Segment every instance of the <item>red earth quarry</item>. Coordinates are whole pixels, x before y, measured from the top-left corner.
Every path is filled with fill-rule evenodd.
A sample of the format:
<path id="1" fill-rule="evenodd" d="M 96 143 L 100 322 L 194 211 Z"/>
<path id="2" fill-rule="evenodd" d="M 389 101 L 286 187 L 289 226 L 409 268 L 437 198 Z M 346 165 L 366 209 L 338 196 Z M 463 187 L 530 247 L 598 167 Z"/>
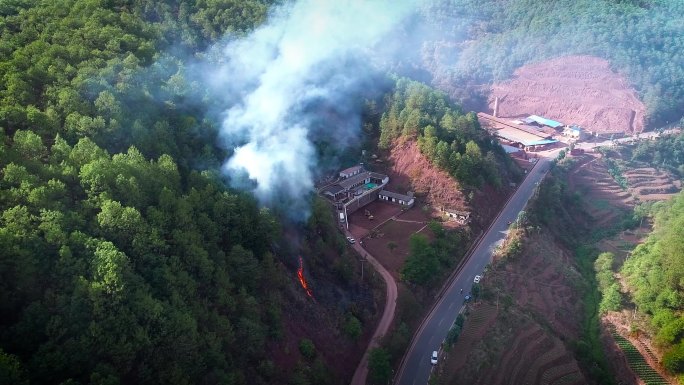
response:
<path id="1" fill-rule="evenodd" d="M 521 118 L 534 114 L 559 121 L 567 125 L 576 123 L 590 132 L 604 133 L 624 133 L 629 135 L 643 131 L 646 108 L 626 79 L 612 70 L 608 61 L 597 57 L 587 56 L 567 56 L 524 66 L 516 70 L 512 79 L 492 86 L 488 102 L 491 113 L 494 109 L 495 99 L 499 98 L 498 109 L 498 117 Z"/>

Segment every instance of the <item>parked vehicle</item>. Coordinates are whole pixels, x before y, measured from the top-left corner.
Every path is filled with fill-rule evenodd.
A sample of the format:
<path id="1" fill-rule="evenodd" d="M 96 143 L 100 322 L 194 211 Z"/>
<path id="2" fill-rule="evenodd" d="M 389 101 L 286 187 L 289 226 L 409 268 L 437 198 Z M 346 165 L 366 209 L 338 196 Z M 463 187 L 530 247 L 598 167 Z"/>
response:
<path id="1" fill-rule="evenodd" d="M 438 361 L 438 353 L 437 351 L 433 351 L 432 354 L 430 361 L 432 365 L 436 365 Z"/>

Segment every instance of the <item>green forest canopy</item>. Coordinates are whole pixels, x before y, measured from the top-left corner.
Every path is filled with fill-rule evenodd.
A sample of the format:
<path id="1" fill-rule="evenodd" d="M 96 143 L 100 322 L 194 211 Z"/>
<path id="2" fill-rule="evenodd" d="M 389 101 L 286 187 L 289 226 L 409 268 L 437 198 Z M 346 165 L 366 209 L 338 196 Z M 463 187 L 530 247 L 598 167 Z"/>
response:
<path id="1" fill-rule="evenodd" d="M 272 383 L 285 380 L 264 353 L 268 342 L 282 334 L 280 292 L 287 278 L 269 251 L 279 232 L 276 219 L 248 196 L 228 191 L 216 174 L 192 170 L 200 165 L 206 168 L 219 165 L 225 154 L 215 147 L 216 130 L 201 118 L 203 112 L 186 97 L 194 86 L 184 79 L 181 59 L 165 52 L 175 43 L 179 51 L 200 49 L 228 30 L 240 34 L 264 20 L 268 1 L 179 1 L 11 0 L 0 2 L 0 252 L 0 380 L 15 383 Z"/>
<path id="2" fill-rule="evenodd" d="M 404 78 L 399 78 L 392 93 L 386 97 L 384 110 L 379 125 L 380 129 L 379 146 L 384 149 L 390 148 L 394 140 L 400 137 L 416 138 L 421 152 L 438 167 L 446 171 L 466 186 L 482 187 L 485 182 L 497 187 L 502 187 L 502 181 L 516 174 L 516 169 L 498 142 L 492 140 L 487 132 L 481 128 L 476 115 L 472 112 L 464 114 L 459 106 L 450 101 L 446 95 L 421 83 Z"/>
<path id="3" fill-rule="evenodd" d="M 640 311 L 648 315 L 655 332 L 655 342 L 666 350 L 663 360 L 664 365 L 674 373 L 684 373 L 684 291 L 684 237 L 682 233 L 684 226 L 684 193 L 680 193 L 670 201 L 659 204 L 655 210 L 654 231 L 643 244 L 639 245 L 631 254 L 624 264 L 621 271 L 629 285 L 633 300 Z"/>
<path id="4" fill-rule="evenodd" d="M 282 334 L 280 289 L 286 280 L 268 249 L 279 233 L 277 221 L 267 210 L 260 210 L 250 197 L 227 190 L 214 174 L 193 170 L 218 166 L 226 154 L 215 147 L 216 129 L 204 117 L 204 100 L 195 98 L 196 84 L 184 76 L 183 54 L 207 47 L 226 32 L 241 35 L 263 21 L 272 0 L 197 0 L 193 1 L 107 0 L 7 0 L 0 2 L 0 276 L 0 371 L 14 383 L 275 383 L 278 372 L 264 354 L 268 342 Z M 439 166 L 469 185 L 500 184 L 502 175 L 495 171 L 494 161 L 501 162 L 501 149 L 486 139 L 473 116 L 464 114 L 441 94 L 406 80 L 398 82 L 380 129 L 385 141 L 404 135 L 417 136 L 422 151 Z M 652 22 L 638 6 L 621 4 L 616 15 L 604 3 L 582 2 L 583 6 L 598 7 L 597 26 L 614 23 L 627 29 L 615 59 L 639 86 L 656 118 L 667 118 L 683 97 L 679 88 L 681 63 L 671 52 L 681 52 L 676 22 Z M 458 67 L 477 79 L 479 68 L 495 77 L 532 58 L 532 51 L 504 57 L 484 55 L 488 40 L 503 37 L 497 32 L 464 52 Z M 526 36 L 555 39 L 522 22 L 531 8 L 519 2 L 505 39 L 524 40 Z M 653 61 L 632 67 L 637 46 L 628 46 L 635 37 L 648 44 Z M 464 2 L 464 7 L 490 7 L 495 18 L 507 17 L 499 2 Z M 330 218 L 311 223 L 312 234 L 335 225 Z M 341 261 L 334 267 L 340 276 L 348 277 L 352 268 Z M 656 9 L 681 15 L 675 5 L 658 4 Z M 600 46 L 606 51 L 613 34 L 607 28 Z M 318 239 L 315 249 L 319 252 L 336 244 Z M 448 12 L 459 12 L 462 7 L 454 2 Z M 586 48 L 585 34 L 576 39 Z M 483 64 L 467 66 L 477 57 Z M 584 26 L 589 26 L 588 16 L 581 17 Z M 308 380 L 317 382 L 314 369 Z M 558 25 L 561 32 L 572 28 Z"/>

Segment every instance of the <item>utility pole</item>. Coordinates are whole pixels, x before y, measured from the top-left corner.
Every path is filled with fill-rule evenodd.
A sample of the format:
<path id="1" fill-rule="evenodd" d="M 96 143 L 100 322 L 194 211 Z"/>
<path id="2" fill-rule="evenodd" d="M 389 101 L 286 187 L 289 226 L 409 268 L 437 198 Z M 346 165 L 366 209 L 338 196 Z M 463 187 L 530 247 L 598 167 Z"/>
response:
<path id="1" fill-rule="evenodd" d="M 347 206 L 346 204 L 342 207 L 344 207 L 345 221 L 346 230 L 350 229 L 349 228 L 349 220 L 347 210 Z"/>
<path id="2" fill-rule="evenodd" d="M 363 256 L 361 260 L 362 272 L 362 276 L 361 278 L 363 283 L 364 275 L 364 266 L 365 264 L 363 263 L 367 261 L 366 260 L 365 255 L 364 258 Z"/>

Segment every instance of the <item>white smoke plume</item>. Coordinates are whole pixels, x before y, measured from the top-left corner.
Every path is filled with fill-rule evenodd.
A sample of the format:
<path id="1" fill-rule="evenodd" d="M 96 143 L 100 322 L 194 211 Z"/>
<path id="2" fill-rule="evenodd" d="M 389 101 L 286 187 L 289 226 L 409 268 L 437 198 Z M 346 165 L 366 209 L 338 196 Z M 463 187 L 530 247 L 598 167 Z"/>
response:
<path id="1" fill-rule="evenodd" d="M 229 104 L 222 125 L 222 136 L 227 146 L 235 151 L 223 166 L 234 186 L 251 190 L 262 204 L 285 205 L 295 217 L 306 218 L 308 197 L 313 188 L 313 172 L 317 163 L 314 141 L 320 136 L 328 138 L 337 146 L 346 146 L 358 135 L 360 122 L 358 92 L 366 86 L 371 66 L 367 63 L 369 54 L 415 6 L 415 0 L 302 0 L 274 9 L 266 23 L 244 38 L 229 42 L 222 49 L 220 70 L 212 75 L 214 86 L 219 86 Z M 345 115 L 343 119 L 326 119 L 332 108 L 336 116 Z"/>

